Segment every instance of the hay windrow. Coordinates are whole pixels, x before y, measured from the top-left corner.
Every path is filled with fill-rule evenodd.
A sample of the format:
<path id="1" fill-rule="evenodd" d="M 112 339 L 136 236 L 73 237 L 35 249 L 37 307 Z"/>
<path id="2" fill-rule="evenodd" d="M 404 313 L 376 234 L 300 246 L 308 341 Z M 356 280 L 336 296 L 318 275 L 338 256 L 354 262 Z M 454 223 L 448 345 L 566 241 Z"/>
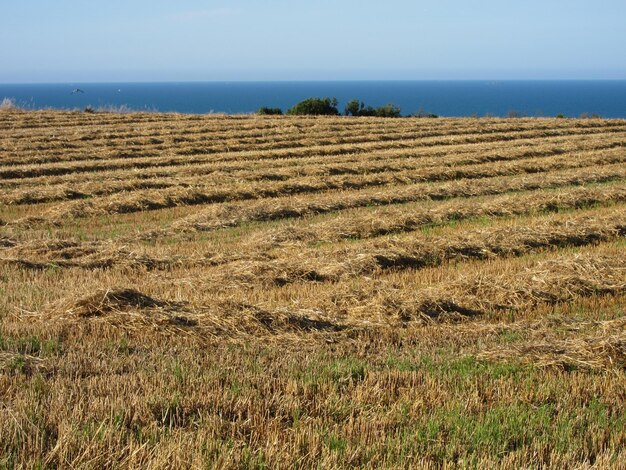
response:
<path id="1" fill-rule="evenodd" d="M 525 175 L 502 179 L 478 181 L 473 182 L 461 180 L 434 186 L 419 185 L 382 190 L 352 192 L 303 198 L 299 197 L 277 198 L 255 202 L 237 203 L 226 203 L 208 208 L 175 222 L 167 233 L 186 231 L 209 231 L 255 221 L 267 221 L 301 217 L 305 216 L 368 206 L 384 206 L 422 201 L 496 195 L 507 192 L 554 188 L 569 185 L 580 185 L 618 180 L 626 177 L 626 171 L 620 166 L 609 165 L 605 168 L 599 168 L 556 172 L 545 175 Z M 146 237 L 154 235 L 146 233 Z"/>
<path id="2" fill-rule="evenodd" d="M 564 211 L 626 202 L 626 189 L 619 185 L 611 187 L 562 187 L 558 192 L 551 190 L 546 191 L 536 190 L 529 192 L 507 194 L 486 199 L 470 197 L 443 201 L 435 205 L 431 204 L 425 207 L 416 204 L 384 207 L 378 209 L 351 213 L 346 211 L 344 216 L 310 223 L 295 222 L 285 227 L 253 233 L 247 240 L 249 252 L 260 247 L 266 250 L 304 241 L 329 243 L 348 239 L 353 240 L 414 231 L 420 229 L 480 217 L 499 218 Z"/>
<path id="3" fill-rule="evenodd" d="M 546 163 L 542 159 L 519 162 L 507 162 L 495 167 L 490 163 L 478 165 L 464 169 L 449 169 L 409 170 L 384 174 L 370 174 L 354 176 L 325 176 L 303 177 L 295 181 L 254 183 L 235 180 L 232 184 L 215 182 L 207 186 L 187 188 L 173 188 L 149 190 L 136 190 L 129 194 L 114 194 L 110 196 L 104 196 L 88 202 L 82 201 L 67 203 L 49 210 L 44 216 L 53 223 L 70 217 L 74 218 L 108 214 L 122 214 L 162 209 L 183 206 L 214 204 L 230 201 L 263 199 L 291 195 L 315 194 L 331 191 L 354 190 L 393 185 L 404 186 L 418 183 L 452 181 L 460 179 L 471 180 L 528 174 L 543 173 L 555 170 L 573 169 L 601 165 L 624 163 L 626 158 L 622 149 L 615 149 L 604 154 L 595 155 L 588 158 L 572 160 L 568 155 L 553 157 Z M 17 223 L 32 223 L 28 218 Z"/>
<path id="4" fill-rule="evenodd" d="M 320 299 L 310 306 L 325 312 L 329 317 L 333 316 L 367 320 L 395 326 L 436 321 L 470 321 L 477 318 L 505 318 L 511 314 L 522 317 L 529 312 L 544 307 L 562 305 L 573 302 L 580 298 L 593 298 L 599 296 L 618 296 L 626 294 L 626 258 L 618 259 L 605 255 L 584 255 L 577 254 L 560 256 L 552 260 L 542 261 L 521 271 L 499 275 L 478 273 L 462 275 L 454 281 L 434 284 L 421 288 L 409 289 L 404 285 L 397 285 L 391 281 L 373 279 L 356 289 L 348 283 L 340 283 L 326 290 L 327 299 Z"/>
<path id="5" fill-rule="evenodd" d="M 218 296 L 211 304 L 199 305 L 159 300 L 132 289 L 118 289 L 102 290 L 85 297 L 65 301 L 48 310 L 40 319 L 48 321 L 79 322 L 85 320 L 99 320 L 126 331 L 148 328 L 166 334 L 186 334 L 205 341 L 217 339 L 242 340 L 253 337 L 315 334 L 325 339 L 343 333 L 354 334 L 358 331 L 373 331 L 390 327 L 406 327 L 434 322 L 465 322 L 486 316 L 502 317 L 511 312 L 519 313 L 543 306 L 563 304 L 582 298 L 602 295 L 617 296 L 626 294 L 626 259 L 617 259 L 611 257 L 573 255 L 542 262 L 512 276 L 466 276 L 453 283 L 435 285 L 409 292 L 380 281 L 370 283 L 368 290 L 354 291 L 342 283 L 327 292 L 328 297 L 308 306 L 285 307 L 237 302 Z"/>
<path id="6" fill-rule="evenodd" d="M 244 340 L 248 338 L 264 336 L 315 334 L 327 334 L 338 333 L 356 325 L 331 321 L 320 312 L 312 310 L 304 310 L 280 309 L 268 310 L 263 307 L 227 300 L 220 300 L 211 305 L 201 306 L 192 306 L 183 302 L 159 300 L 144 294 L 134 289 L 104 289 L 77 299 L 67 299 L 58 303 L 41 314 L 30 315 L 32 318 L 46 323 L 59 322 L 63 324 L 81 326 L 81 322 L 94 322 L 115 328 L 130 334 L 143 334 L 146 330 L 165 335 L 186 335 L 200 341 L 223 340 Z"/>
<path id="7" fill-rule="evenodd" d="M 232 143 L 224 145 L 184 147 L 176 144 L 176 156 L 167 155 L 163 158 L 159 158 L 161 153 L 143 152 L 129 153 L 122 143 L 120 150 L 116 152 L 110 150 L 110 143 L 105 140 L 102 151 L 108 158 L 95 159 L 107 161 L 86 163 L 82 162 L 91 159 L 79 154 L 70 154 L 74 159 L 68 157 L 67 143 L 61 147 L 62 152 L 51 165 L 46 165 L 45 158 L 36 166 L 29 165 L 21 168 L 14 166 L 19 160 L 9 159 L 9 168 L 0 169 L 0 175 L 6 178 L 25 178 L 39 176 L 61 175 L 84 171 L 98 172 L 111 168 L 141 168 L 175 164 L 198 163 L 209 161 L 226 162 L 236 160 L 243 161 L 262 158 L 273 160 L 292 158 L 306 158 L 312 155 L 320 155 L 328 157 L 393 149 L 438 148 L 449 146 L 459 147 L 465 144 L 506 143 L 511 146 L 517 141 L 522 142 L 536 139 L 547 140 L 565 137 L 574 138 L 578 136 L 590 139 L 603 134 L 623 133 L 625 128 L 620 122 L 609 127 L 592 126 L 558 130 L 547 126 L 510 126 L 504 125 L 492 130 L 483 127 L 478 134 L 474 128 L 455 133 L 452 129 L 429 131 L 414 128 L 398 132 L 386 129 L 381 133 L 379 129 L 348 139 L 353 141 L 345 144 L 329 142 L 322 143 L 309 139 L 294 143 L 288 141 L 284 147 L 275 144 L 266 151 L 259 147 L 259 142 L 254 142 L 249 146 L 243 146 Z M 37 151 L 49 151 L 54 150 L 40 145 Z M 323 138 L 323 134 L 312 134 L 313 138 Z M 69 163 L 75 159 L 78 164 Z M 26 147 L 18 150 L 30 150 Z"/>
<path id="8" fill-rule="evenodd" d="M 48 176 L 46 187 L 42 187 L 38 177 L 9 180 L 6 185 L 10 187 L 0 198 L 0 203 L 11 204 L 29 204 L 84 199 L 144 189 L 193 188 L 209 185 L 210 181 L 217 179 L 223 184 L 234 178 L 238 181 L 286 181 L 311 176 L 363 175 L 379 173 L 395 173 L 420 168 L 436 172 L 445 178 L 444 172 L 459 171 L 464 167 L 485 163 L 516 161 L 566 154 L 572 158 L 583 159 L 588 155 L 626 145 L 623 138 L 605 140 L 598 137 L 598 141 L 564 142 L 539 149 L 527 144 L 519 149 L 511 148 L 480 151 L 480 149 L 472 148 L 465 152 L 441 153 L 410 150 L 393 150 L 358 156 L 350 155 L 331 161 L 323 157 L 310 157 L 304 162 L 296 161 L 255 161 L 253 167 L 240 161 L 200 163 L 188 168 L 190 162 L 184 161 L 185 166 L 181 168 L 176 165 L 169 167 L 161 166 L 153 159 L 140 165 L 143 171 L 108 169 L 100 173 L 97 184 L 84 181 L 84 175 L 77 173 L 59 176 Z"/>
<path id="9" fill-rule="evenodd" d="M 141 310 L 145 309 L 154 310 L 169 310 L 173 304 L 151 298 L 133 289 L 114 289 L 109 290 L 100 291 L 92 295 L 84 297 L 72 303 L 69 307 L 65 309 L 64 314 L 87 318 L 88 317 L 105 315 L 112 312 L 122 312 L 130 310 Z"/>
<path id="10" fill-rule="evenodd" d="M 268 259 L 236 260 L 215 269 L 210 275 L 213 282 L 231 286 L 270 285 L 284 285 L 290 283 L 313 282 L 336 282 L 343 279 L 376 274 L 390 270 L 395 271 L 436 267 L 452 261 L 481 260 L 521 256 L 543 250 L 587 245 L 618 239 L 626 235 L 624 209 L 620 207 L 599 218 L 586 215 L 575 217 L 560 217 L 535 221 L 525 227 L 516 226 L 474 230 L 461 235 L 436 237 L 413 234 L 399 238 L 376 239 L 325 251 L 314 248 L 297 247 L 275 255 Z"/>
<path id="11" fill-rule="evenodd" d="M 579 334 L 572 338 L 561 339 L 557 337 L 548 329 L 544 327 L 526 332 L 530 336 L 541 336 L 511 347 L 499 347 L 481 352 L 477 357 L 489 361 L 510 361 L 527 363 L 537 367 L 545 367 L 569 370 L 583 369 L 600 370 L 626 370 L 626 319 L 622 318 L 617 320 L 578 325 L 574 325 L 577 330 L 592 331 L 591 334 Z"/>
<path id="12" fill-rule="evenodd" d="M 626 202 L 626 192 L 620 185 L 607 187 L 564 189 L 557 193 L 536 191 L 490 198 L 486 201 L 466 199 L 444 201 L 430 208 L 410 207 L 391 207 L 363 213 L 353 217 L 347 216 L 310 224 L 293 223 L 283 228 L 258 231 L 247 238 L 243 250 L 226 255 L 221 253 L 191 258 L 178 257 L 167 259 L 137 253 L 128 247 L 108 243 L 67 240 L 52 240 L 34 243 L 18 243 L 7 238 L 5 244 L 11 249 L 5 250 L 0 262 L 17 264 L 25 268 L 34 269 L 64 268 L 103 269 L 118 265 L 150 269 L 171 269 L 178 266 L 214 266 L 244 259 L 259 261 L 277 258 L 266 253 L 275 248 L 283 248 L 321 241 L 328 243 L 345 239 L 365 239 L 391 234 L 414 231 L 424 227 L 441 225 L 451 221 L 460 221 L 481 216 L 488 216 L 492 218 L 553 212 Z M 382 255 L 376 260 L 383 266 L 392 266 L 395 262 L 388 256 Z M 314 279 L 316 275 L 312 274 L 308 277 Z"/>
<path id="13" fill-rule="evenodd" d="M 30 242 L 15 242 L 8 249 L 3 251 L 0 256 L 0 264 L 15 265 L 28 269 L 41 270 L 60 268 L 107 269 L 117 265 L 133 268 L 154 269 L 169 269 L 183 262 L 178 256 L 167 259 L 150 256 L 144 253 L 138 252 L 130 247 L 109 242 L 93 241 L 81 241 L 64 239 L 51 239 L 53 240 Z M 192 265 L 191 260 L 186 263 Z"/>
<path id="14" fill-rule="evenodd" d="M 198 324 L 184 302 L 166 301 L 151 297 L 131 288 L 112 288 L 99 290 L 91 294 L 76 298 L 65 299 L 55 303 L 43 312 L 28 315 L 33 319 L 50 325 L 57 324 L 80 328 L 91 323 L 108 326 L 132 334 L 143 334 L 147 332 L 156 332 L 166 335 L 194 336 L 193 328 Z"/>

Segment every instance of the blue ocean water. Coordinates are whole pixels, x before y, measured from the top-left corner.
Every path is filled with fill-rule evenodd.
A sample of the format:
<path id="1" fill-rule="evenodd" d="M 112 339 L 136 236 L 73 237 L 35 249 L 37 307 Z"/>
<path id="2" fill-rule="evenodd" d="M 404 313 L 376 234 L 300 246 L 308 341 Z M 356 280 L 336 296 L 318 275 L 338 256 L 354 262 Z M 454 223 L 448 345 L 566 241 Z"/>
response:
<path id="1" fill-rule="evenodd" d="M 13 99 L 19 106 L 35 109 L 47 108 L 74 109 L 109 107 L 125 107 L 136 110 L 189 113 L 250 113 L 262 106 L 279 107 L 285 110 L 301 100 L 310 97 L 337 97 L 341 111 L 348 100 L 356 98 L 374 106 L 392 103 L 401 107 L 403 114 L 407 115 L 420 110 L 444 116 L 460 116 L 483 115 L 506 116 L 511 110 L 530 116 L 553 116 L 559 114 L 577 118 L 581 113 L 596 114 L 609 118 L 626 118 L 626 80 L 614 81 L 382 81 L 274 82 L 191 82 L 169 83 L 92 83 L 52 84 L 0 84 L 0 101 L 5 97 Z M 71 93 L 78 88 L 85 93 Z"/>

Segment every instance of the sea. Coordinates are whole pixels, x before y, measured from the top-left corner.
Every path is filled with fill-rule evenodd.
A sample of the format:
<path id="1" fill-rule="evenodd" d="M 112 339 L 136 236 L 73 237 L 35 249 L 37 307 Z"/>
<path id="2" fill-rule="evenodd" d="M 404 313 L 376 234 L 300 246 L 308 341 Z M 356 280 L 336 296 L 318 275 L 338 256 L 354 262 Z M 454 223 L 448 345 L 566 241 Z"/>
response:
<path id="1" fill-rule="evenodd" d="M 89 106 L 95 109 L 172 112 L 201 114 L 210 113 L 242 114 L 255 112 L 260 106 L 276 107 L 286 110 L 301 100 L 311 97 L 334 97 L 338 99 L 340 111 L 351 98 L 363 101 L 366 105 L 379 106 L 390 103 L 400 107 L 403 115 L 418 113 L 432 113 L 442 116 L 505 116 L 510 115 L 579 117 L 583 115 L 597 115 L 607 118 L 626 118 L 626 80 L 578 81 L 482 81 L 338 81 L 210 82 L 126 83 L 0 84 L 0 102 L 5 98 L 13 100 L 17 106 L 29 109 L 84 109 Z"/>

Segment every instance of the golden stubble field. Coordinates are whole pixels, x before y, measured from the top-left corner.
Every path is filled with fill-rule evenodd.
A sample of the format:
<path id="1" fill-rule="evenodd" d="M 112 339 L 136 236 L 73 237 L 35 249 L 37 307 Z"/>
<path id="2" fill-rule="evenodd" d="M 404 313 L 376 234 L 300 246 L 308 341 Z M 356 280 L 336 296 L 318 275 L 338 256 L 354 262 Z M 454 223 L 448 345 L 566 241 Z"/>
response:
<path id="1" fill-rule="evenodd" d="M 626 121 L 591 119 L 428 119 L 328 118 L 2 111 L 0 121 L 0 468 L 409 468 L 474 467 L 625 468 L 626 459 Z"/>

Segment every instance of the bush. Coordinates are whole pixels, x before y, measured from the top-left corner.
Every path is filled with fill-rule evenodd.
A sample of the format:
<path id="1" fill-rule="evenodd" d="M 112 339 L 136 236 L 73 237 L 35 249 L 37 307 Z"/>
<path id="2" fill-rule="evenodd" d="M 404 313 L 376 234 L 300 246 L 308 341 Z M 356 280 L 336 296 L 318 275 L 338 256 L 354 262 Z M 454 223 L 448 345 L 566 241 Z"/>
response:
<path id="1" fill-rule="evenodd" d="M 401 110 L 399 107 L 389 104 L 378 108 L 374 108 L 370 106 L 366 107 L 364 102 L 355 99 L 348 102 L 345 108 L 345 115 L 358 116 L 394 117 L 400 117 Z"/>
<path id="2" fill-rule="evenodd" d="M 560 119 L 565 119 L 565 116 L 563 114 L 559 114 L 555 116 L 557 117 L 555 118 Z"/>
<path id="3" fill-rule="evenodd" d="M 287 111 L 287 115 L 329 115 L 334 116 L 339 115 L 337 107 L 338 102 L 336 98 L 330 98 L 310 98 L 303 100 Z"/>
<path id="4" fill-rule="evenodd" d="M 345 115 L 347 116 L 351 115 L 352 116 L 357 116 L 361 115 L 360 112 L 365 108 L 365 104 L 364 103 L 359 101 L 359 100 L 354 99 L 349 101 L 346 105 L 345 110 Z"/>
<path id="5" fill-rule="evenodd" d="M 401 117 L 401 110 L 399 107 L 392 104 L 388 104 L 386 105 L 375 109 L 375 115 L 378 117 Z"/>
<path id="6" fill-rule="evenodd" d="M 261 107 L 257 112 L 258 115 L 282 115 L 283 113 L 282 109 L 280 108 Z"/>
<path id="7" fill-rule="evenodd" d="M 370 106 L 366 107 L 364 103 L 359 101 L 355 99 L 348 102 L 345 109 L 345 115 L 358 116 L 376 116 L 376 109 Z"/>

